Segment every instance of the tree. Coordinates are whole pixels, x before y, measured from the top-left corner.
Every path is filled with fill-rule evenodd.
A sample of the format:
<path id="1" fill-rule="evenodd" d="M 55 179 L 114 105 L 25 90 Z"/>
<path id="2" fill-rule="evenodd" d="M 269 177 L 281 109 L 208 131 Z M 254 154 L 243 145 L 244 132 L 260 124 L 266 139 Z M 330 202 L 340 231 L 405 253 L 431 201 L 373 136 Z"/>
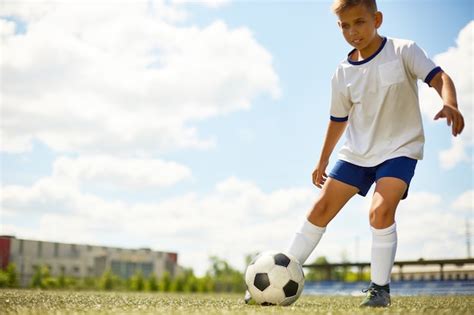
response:
<path id="1" fill-rule="evenodd" d="M 228 262 L 216 256 L 210 256 L 211 263 L 211 267 L 208 273 L 213 278 L 214 282 L 214 287 L 215 291 L 222 292 L 243 292 L 245 289 L 244 275 L 241 272 L 231 267 Z"/>
<path id="2" fill-rule="evenodd" d="M 105 290 L 112 290 L 114 287 L 115 281 L 114 276 L 110 269 L 107 269 L 103 274 L 100 279 L 99 282 L 99 288 Z"/>
<path id="3" fill-rule="evenodd" d="M 168 292 L 170 291 L 171 277 L 169 272 L 167 271 L 165 271 L 161 277 L 159 281 L 158 288 L 159 286 L 159 291 L 164 292 Z"/>
<path id="4" fill-rule="evenodd" d="M 35 268 L 35 272 L 32 278 L 31 282 L 31 286 L 34 288 L 40 288 L 44 289 L 46 288 L 50 278 L 49 268 L 45 266 L 38 266 Z"/>
<path id="5" fill-rule="evenodd" d="M 207 273 L 204 277 L 198 278 L 197 279 L 197 292 L 202 292 L 200 293 L 208 292 L 212 292 L 215 290 L 215 286 L 214 279 Z"/>
<path id="6" fill-rule="evenodd" d="M 200 284 L 199 283 L 199 278 L 196 277 L 192 268 L 186 268 L 181 272 L 181 276 L 184 278 L 183 291 L 186 292 L 198 292 Z"/>
<path id="7" fill-rule="evenodd" d="M 17 287 L 18 287 L 18 278 L 16 269 L 16 265 L 14 263 L 10 263 L 6 268 L 7 282 L 8 287 L 12 288 Z"/>
<path id="8" fill-rule="evenodd" d="M 155 274 L 153 272 L 148 279 L 146 284 L 146 290 L 153 292 L 158 291 L 159 287 L 158 286 L 158 280 Z"/>
<path id="9" fill-rule="evenodd" d="M 8 286 L 8 277 L 6 272 L 0 269 L 0 288 L 3 288 Z"/>
<path id="10" fill-rule="evenodd" d="M 141 270 L 139 270 L 135 272 L 135 273 L 132 277 L 130 283 L 130 289 L 134 291 L 142 291 L 144 290 L 145 282 Z"/>
<path id="11" fill-rule="evenodd" d="M 329 273 L 328 268 L 311 268 L 309 272 L 307 273 L 305 277 L 307 281 L 316 281 L 329 280 L 331 275 Z M 314 264 L 324 266 L 324 265 L 328 265 L 329 263 L 325 256 L 319 256 L 321 257 L 317 257 L 313 263 Z"/>
<path id="12" fill-rule="evenodd" d="M 178 275 L 171 280 L 169 292 L 182 292 L 184 287 L 184 280 L 182 276 L 180 275 Z"/>
<path id="13" fill-rule="evenodd" d="M 58 284 L 58 287 L 61 288 L 65 288 L 67 286 L 65 273 L 64 270 L 61 270 L 61 272 L 57 280 Z"/>
<path id="14" fill-rule="evenodd" d="M 197 292 L 198 290 L 198 279 L 193 273 L 189 275 L 188 275 L 185 280 L 184 289 L 183 287 L 184 292 Z"/>
<path id="15" fill-rule="evenodd" d="M 350 272 L 349 267 L 345 266 L 343 267 L 342 267 L 338 270 L 337 271 L 337 276 L 336 278 L 337 280 L 346 281 L 347 276 L 348 278 L 349 272 Z M 347 251 L 344 249 L 341 253 L 341 261 L 344 263 L 348 263 L 349 261 Z"/>

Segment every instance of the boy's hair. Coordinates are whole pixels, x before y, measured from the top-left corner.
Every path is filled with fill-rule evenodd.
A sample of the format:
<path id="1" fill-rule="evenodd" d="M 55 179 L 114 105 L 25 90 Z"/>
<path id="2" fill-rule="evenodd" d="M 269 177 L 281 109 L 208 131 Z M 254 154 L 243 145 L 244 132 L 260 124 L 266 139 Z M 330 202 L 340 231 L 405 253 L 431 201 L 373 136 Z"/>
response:
<path id="1" fill-rule="evenodd" d="M 333 12 L 337 15 L 338 15 L 342 12 L 347 9 L 358 5 L 362 5 L 366 7 L 369 11 L 369 12 L 374 13 L 378 11 L 377 8 L 376 0 L 335 0 L 333 3 L 332 8 Z"/>

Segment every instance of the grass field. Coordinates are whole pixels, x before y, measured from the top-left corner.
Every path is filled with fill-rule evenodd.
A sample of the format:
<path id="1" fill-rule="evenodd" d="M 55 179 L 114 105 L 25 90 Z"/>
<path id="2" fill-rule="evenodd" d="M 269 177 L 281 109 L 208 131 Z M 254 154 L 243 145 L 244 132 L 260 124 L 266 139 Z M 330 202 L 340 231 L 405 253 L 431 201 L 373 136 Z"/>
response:
<path id="1" fill-rule="evenodd" d="M 244 304 L 240 295 L 206 294 L 182 294 L 102 292 L 37 291 L 33 290 L 12 290 L 2 289 L 0 293 L 0 314 L 144 314 L 266 314 L 388 314 L 473 314 L 474 308 L 474 296 L 434 296 L 394 297 L 390 309 L 359 309 L 361 297 L 349 297 L 303 296 L 293 305 L 288 307 L 262 306 L 249 306 Z"/>

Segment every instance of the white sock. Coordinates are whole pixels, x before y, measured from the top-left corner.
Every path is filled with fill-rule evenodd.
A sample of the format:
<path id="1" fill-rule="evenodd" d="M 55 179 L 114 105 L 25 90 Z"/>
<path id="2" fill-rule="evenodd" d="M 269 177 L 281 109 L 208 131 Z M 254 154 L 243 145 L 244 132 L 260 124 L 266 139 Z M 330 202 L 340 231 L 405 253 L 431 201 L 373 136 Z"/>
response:
<path id="1" fill-rule="evenodd" d="M 314 249 L 319 242 L 322 236 L 326 229 L 325 227 L 320 227 L 313 224 L 306 219 L 305 220 L 299 231 L 296 232 L 294 237 L 287 251 L 291 255 L 295 257 L 300 263 L 300 264 L 304 264 L 307 259 Z"/>
<path id="2" fill-rule="evenodd" d="M 387 285 L 390 281 L 391 272 L 394 262 L 397 245 L 397 238 L 396 225 L 395 223 L 389 227 L 382 229 L 376 229 L 372 227 L 372 239 L 371 262 L 371 278 L 372 282 L 380 286 Z"/>

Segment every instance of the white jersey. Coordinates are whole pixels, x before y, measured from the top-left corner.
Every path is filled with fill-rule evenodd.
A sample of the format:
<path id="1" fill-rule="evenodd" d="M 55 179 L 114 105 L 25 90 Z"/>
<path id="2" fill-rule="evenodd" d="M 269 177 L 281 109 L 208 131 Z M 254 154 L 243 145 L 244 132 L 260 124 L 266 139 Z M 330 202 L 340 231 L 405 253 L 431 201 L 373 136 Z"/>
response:
<path id="1" fill-rule="evenodd" d="M 338 158 L 360 166 L 369 167 L 374 166 L 392 158 L 404 156 L 419 160 L 423 159 L 424 134 L 418 96 L 417 78 L 423 80 L 429 84 L 434 75 L 441 71 L 427 56 L 425 52 L 412 41 L 390 38 L 385 38 L 380 47 L 373 55 L 363 61 L 355 62 L 348 58 L 339 65 L 332 79 L 331 121 L 348 121 L 348 128 L 346 132 L 346 141 L 339 153 Z"/>

